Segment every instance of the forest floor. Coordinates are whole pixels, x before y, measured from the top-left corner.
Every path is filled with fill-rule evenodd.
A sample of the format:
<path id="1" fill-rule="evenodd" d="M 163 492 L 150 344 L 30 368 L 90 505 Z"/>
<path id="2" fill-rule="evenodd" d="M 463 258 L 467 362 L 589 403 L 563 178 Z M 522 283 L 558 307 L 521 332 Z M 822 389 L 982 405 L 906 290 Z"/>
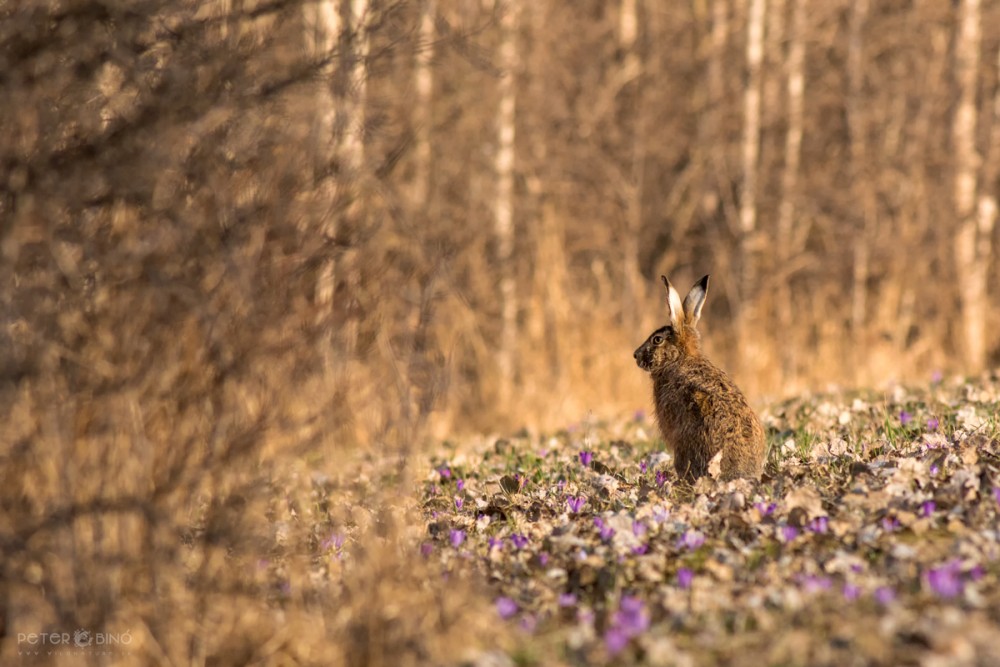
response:
<path id="1" fill-rule="evenodd" d="M 996 375 L 972 382 L 933 380 L 926 387 L 805 397 L 774 405 L 762 413 L 769 444 L 767 472 L 759 483 L 700 480 L 694 487 L 678 482 L 651 416 L 638 413 L 619 423 L 581 423 L 550 435 L 523 435 L 475 445 L 446 444 L 428 464 L 421 497 L 427 535 L 420 549 L 423 559 L 446 575 L 461 572 L 487 581 L 496 618 L 515 639 L 509 645 L 474 662 L 484 664 L 533 664 L 924 665 L 1000 664 L 1000 380 Z"/>

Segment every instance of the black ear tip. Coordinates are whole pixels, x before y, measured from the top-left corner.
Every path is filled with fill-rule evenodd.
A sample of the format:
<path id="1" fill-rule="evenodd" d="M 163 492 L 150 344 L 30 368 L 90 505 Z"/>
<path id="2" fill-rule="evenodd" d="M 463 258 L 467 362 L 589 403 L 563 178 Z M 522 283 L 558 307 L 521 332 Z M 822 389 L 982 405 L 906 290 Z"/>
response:
<path id="1" fill-rule="evenodd" d="M 670 284 L 669 281 L 666 276 L 661 274 L 661 279 L 664 285 L 669 288 Z"/>

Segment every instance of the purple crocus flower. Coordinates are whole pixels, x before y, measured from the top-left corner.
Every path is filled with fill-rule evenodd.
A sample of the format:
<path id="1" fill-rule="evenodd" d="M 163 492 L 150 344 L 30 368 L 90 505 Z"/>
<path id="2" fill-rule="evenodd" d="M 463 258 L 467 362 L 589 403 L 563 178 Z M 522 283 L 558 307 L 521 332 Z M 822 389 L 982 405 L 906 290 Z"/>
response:
<path id="1" fill-rule="evenodd" d="M 612 616 L 611 623 L 605 634 L 605 644 L 609 654 L 615 655 L 626 647 L 630 639 L 644 633 L 649 627 L 650 621 L 648 613 L 643 602 L 638 598 L 631 596 L 623 596 L 620 601 L 618 611 Z"/>
<path id="2" fill-rule="evenodd" d="M 453 548 L 457 548 L 462 545 L 465 540 L 466 536 L 466 530 L 452 529 L 450 532 L 450 542 Z"/>
<path id="3" fill-rule="evenodd" d="M 895 599 L 896 595 L 894 590 L 888 586 L 880 586 L 874 592 L 874 599 L 881 605 L 886 606 L 892 603 Z"/>
<path id="4" fill-rule="evenodd" d="M 462 497 L 458 497 L 456 496 L 454 500 L 455 504 L 456 510 L 460 510 L 462 509 L 464 504 L 464 500 Z"/>
<path id="5" fill-rule="evenodd" d="M 547 566 L 548 563 L 550 559 L 549 553 L 545 552 L 540 552 L 538 555 L 539 564 L 543 567 Z"/>
<path id="6" fill-rule="evenodd" d="M 799 534 L 799 530 L 797 527 L 790 525 L 784 525 L 781 530 L 782 537 L 785 542 L 788 543 L 794 540 Z"/>
<path id="7" fill-rule="evenodd" d="M 526 614 L 521 619 L 519 625 L 522 630 L 529 633 L 533 633 L 537 626 L 537 618 L 532 614 Z"/>
<path id="8" fill-rule="evenodd" d="M 561 607 L 571 607 L 576 605 L 578 600 L 577 596 L 572 593 L 563 593 L 558 596 L 558 605 Z"/>
<path id="9" fill-rule="evenodd" d="M 342 546 L 345 538 L 341 533 L 333 532 L 325 539 L 321 543 L 322 550 L 325 551 L 332 549 L 339 550 Z"/>
<path id="10" fill-rule="evenodd" d="M 661 470 L 656 472 L 655 477 L 655 482 L 657 487 L 661 487 L 665 484 L 667 477 L 665 472 Z"/>
<path id="11" fill-rule="evenodd" d="M 642 474 L 646 474 L 646 473 L 648 469 L 648 465 L 646 461 L 642 460 L 639 465 L 640 471 Z"/>
<path id="12" fill-rule="evenodd" d="M 820 516 L 810 521 L 807 527 L 811 532 L 818 534 L 825 534 L 828 530 L 828 517 L 824 516 Z"/>
<path id="13" fill-rule="evenodd" d="M 460 492 L 464 490 L 465 483 L 464 479 L 457 479 L 456 482 L 456 490 Z"/>
<path id="14" fill-rule="evenodd" d="M 982 564 L 977 564 L 969 571 L 968 576 L 971 581 L 978 581 L 985 576 L 985 569 Z"/>
<path id="15" fill-rule="evenodd" d="M 512 534 L 509 539 L 516 549 L 522 549 L 527 546 L 529 541 L 527 537 L 522 534 Z"/>
<path id="16" fill-rule="evenodd" d="M 929 467 L 929 471 L 931 475 L 937 475 L 939 471 L 940 473 L 940 468 L 937 464 L 933 464 Z M 997 501 L 1000 502 L 1000 500 Z"/>
<path id="17" fill-rule="evenodd" d="M 593 454 L 589 451 L 584 450 L 579 452 L 579 459 L 582 465 L 586 467 L 590 465 L 593 458 Z"/>
<path id="18" fill-rule="evenodd" d="M 690 588 L 694 577 L 694 573 L 692 569 L 685 567 L 679 568 L 676 575 L 678 588 L 685 589 Z"/>
<path id="19" fill-rule="evenodd" d="M 659 506 L 654 506 L 652 513 L 653 514 L 653 518 L 656 523 L 661 524 L 667 520 L 669 516 L 669 511 Z"/>
<path id="20" fill-rule="evenodd" d="M 643 523 L 639 521 L 633 521 L 632 526 L 632 530 L 633 534 L 637 537 L 641 537 L 645 535 L 647 531 L 647 527 Z"/>
<path id="21" fill-rule="evenodd" d="M 508 619 L 515 615 L 519 608 L 515 601 L 508 597 L 498 597 L 495 602 L 496 609 L 501 618 Z"/>
<path id="22" fill-rule="evenodd" d="M 576 497 L 572 496 L 567 496 L 566 500 L 570 511 L 574 513 L 579 513 L 583 506 L 586 502 L 586 497 L 581 495 Z"/>
<path id="23" fill-rule="evenodd" d="M 860 597 L 861 591 L 860 587 L 854 584 L 848 583 L 843 586 L 842 594 L 845 600 L 848 601 L 855 601 Z"/>
<path id="24" fill-rule="evenodd" d="M 926 424 L 927 430 L 932 432 L 937 431 L 940 425 L 940 422 L 938 418 L 934 418 L 932 417 L 927 420 Z"/>
<path id="25" fill-rule="evenodd" d="M 438 468 L 438 473 L 442 479 L 447 479 L 451 478 L 452 474 L 451 470 L 446 464 Z"/>
<path id="26" fill-rule="evenodd" d="M 933 514 L 936 509 L 936 504 L 934 500 L 927 500 L 922 503 L 920 510 L 920 515 L 924 517 L 929 517 Z"/>
<path id="27" fill-rule="evenodd" d="M 491 551 L 495 548 L 502 549 L 503 545 L 503 540 L 499 538 L 494 537 L 490 537 L 488 540 L 488 550 Z"/>
<path id="28" fill-rule="evenodd" d="M 953 598 L 959 596 L 963 590 L 963 583 L 960 577 L 960 565 L 958 561 L 952 561 L 939 567 L 929 569 L 925 574 L 926 581 L 931 590 L 938 596 L 944 598 Z"/>
<path id="29" fill-rule="evenodd" d="M 893 516 L 887 516 L 882 519 L 881 523 L 883 530 L 890 533 L 895 531 L 900 528 L 901 525 L 897 518 Z"/>
<path id="30" fill-rule="evenodd" d="M 913 420 L 912 414 L 902 409 L 899 414 L 899 419 L 901 424 L 905 426 L 909 424 Z"/>
<path id="31" fill-rule="evenodd" d="M 809 575 L 801 578 L 800 583 L 803 589 L 808 593 L 817 593 L 831 589 L 832 583 L 829 577 L 812 575 Z"/>
<path id="32" fill-rule="evenodd" d="M 769 516 L 776 510 L 777 506 L 775 503 L 766 503 L 758 502 L 753 505 L 758 511 L 762 518 Z"/>
<path id="33" fill-rule="evenodd" d="M 695 550 L 701 547 L 705 542 L 705 536 L 701 533 L 697 531 L 686 531 L 678 541 L 678 546 L 691 550 Z"/>
<path id="34" fill-rule="evenodd" d="M 610 541 L 615 534 L 616 531 L 610 526 L 605 524 L 602 522 L 599 526 L 599 535 L 601 540 L 605 542 Z"/>
<path id="35" fill-rule="evenodd" d="M 648 545 L 644 544 L 640 544 L 640 545 L 633 547 L 631 551 L 635 555 L 643 555 L 647 553 L 649 549 Z"/>
<path id="36" fill-rule="evenodd" d="M 609 655 L 614 656 L 620 653 L 628 644 L 630 638 L 622 629 L 613 626 L 607 629 L 604 636 L 605 644 L 606 649 Z"/>
<path id="37" fill-rule="evenodd" d="M 634 637 L 646 631 L 650 623 L 649 615 L 644 604 L 640 599 L 633 596 L 623 596 L 620 601 L 618 611 L 613 615 L 612 625 L 625 631 L 629 637 Z"/>
<path id="38" fill-rule="evenodd" d="M 420 545 L 420 551 L 421 555 L 425 558 L 429 557 L 433 552 L 433 545 L 429 543 L 425 542 Z"/>

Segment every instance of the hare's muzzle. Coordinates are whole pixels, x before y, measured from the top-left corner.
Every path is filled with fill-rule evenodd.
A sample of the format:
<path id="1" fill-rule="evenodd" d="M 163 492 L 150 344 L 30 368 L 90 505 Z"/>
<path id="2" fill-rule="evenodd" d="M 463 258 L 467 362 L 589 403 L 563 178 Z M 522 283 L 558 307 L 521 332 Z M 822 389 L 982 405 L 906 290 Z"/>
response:
<path id="1" fill-rule="evenodd" d="M 649 370 L 650 365 L 650 361 L 647 357 L 648 355 L 644 354 L 644 350 L 642 346 L 634 351 L 633 356 L 637 364 L 641 369 L 645 370 Z"/>

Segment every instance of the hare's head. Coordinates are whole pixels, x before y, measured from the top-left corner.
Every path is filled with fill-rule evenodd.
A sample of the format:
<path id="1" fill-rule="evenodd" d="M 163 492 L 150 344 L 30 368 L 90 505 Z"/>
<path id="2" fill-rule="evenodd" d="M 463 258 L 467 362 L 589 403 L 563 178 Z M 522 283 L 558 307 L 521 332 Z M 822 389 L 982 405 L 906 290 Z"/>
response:
<path id="1" fill-rule="evenodd" d="M 710 276 L 706 275 L 692 287 L 683 302 L 676 290 L 665 276 L 661 276 L 667 292 L 667 302 L 669 314 L 669 324 L 654 331 L 634 353 L 634 357 L 638 366 L 644 370 L 652 372 L 677 362 L 684 357 L 695 356 L 700 353 L 700 337 L 696 328 L 707 293 Z"/>

